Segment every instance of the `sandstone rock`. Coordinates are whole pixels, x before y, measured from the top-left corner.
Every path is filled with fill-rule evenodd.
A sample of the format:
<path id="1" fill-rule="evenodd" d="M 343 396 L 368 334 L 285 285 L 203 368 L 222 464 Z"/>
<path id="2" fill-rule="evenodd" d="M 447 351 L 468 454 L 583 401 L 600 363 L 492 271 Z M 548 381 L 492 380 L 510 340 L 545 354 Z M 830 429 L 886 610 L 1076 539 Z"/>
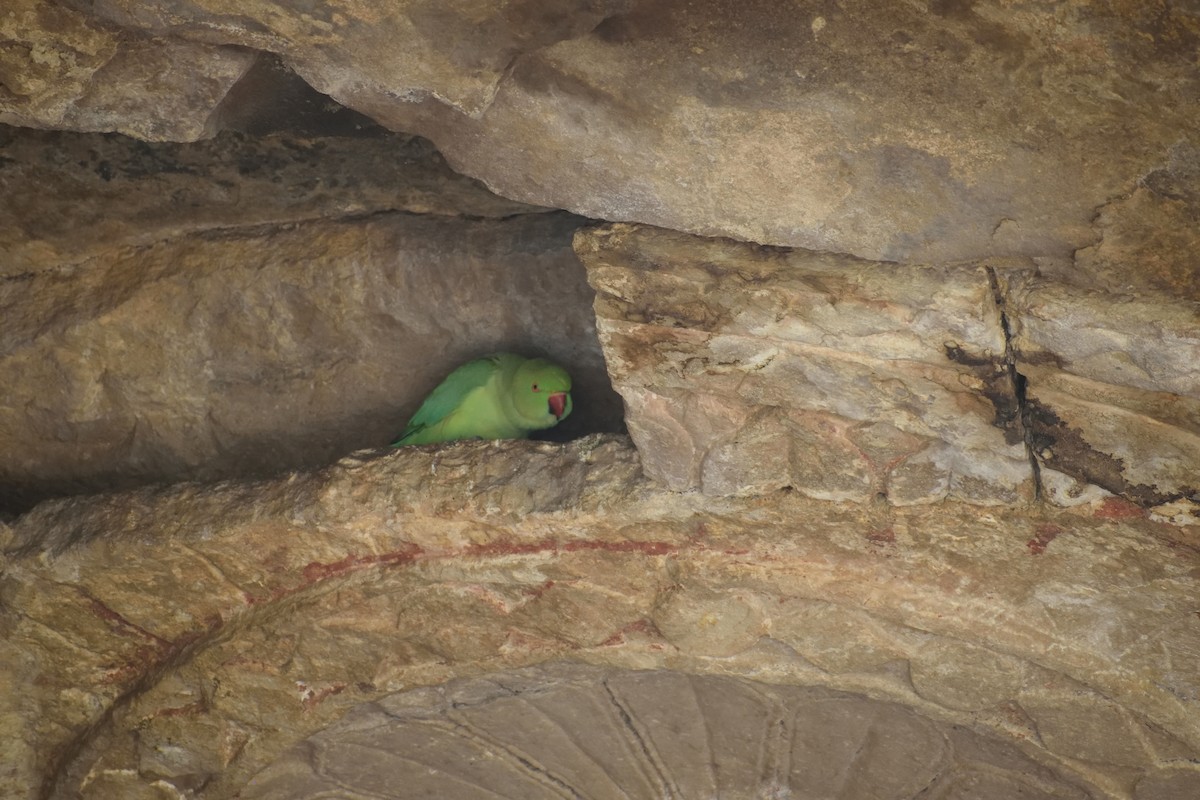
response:
<path id="1" fill-rule="evenodd" d="M 214 0 L 184 3 L 64 0 L 67 5 L 84 7 L 88 12 L 118 25 L 213 44 L 231 44 L 279 54 L 320 91 L 338 96 L 332 89 L 352 92 L 356 86 L 381 88 L 403 104 L 425 96 L 436 97 L 467 114 L 476 115 L 488 106 L 517 55 L 586 33 L 624 3 L 560 0 L 536 7 L 501 5 L 485 0 L 453 0 L 437 3 L 410 3 L 374 9 L 335 0 L 293 12 L 268 1 L 233 2 Z"/>
<path id="2" fill-rule="evenodd" d="M 0 39 L 6 46 L 0 50 L 0 123 L 81 131 L 115 131 L 154 141 L 192 141 L 216 133 L 214 112 L 229 90 L 255 62 L 255 54 L 242 48 L 212 46 L 178 39 L 154 37 L 120 28 L 55 2 L 39 0 L 9 0 L 0 16 Z"/>
<path id="3" fill-rule="evenodd" d="M 0 578 L 3 677 L 26 690 L 5 696 L 0 721 L 10 770 L 0 773 L 0 791 L 11 797 L 141 797 L 168 790 L 212 799 L 314 785 L 307 753 L 343 751 L 378 735 L 435 766 L 445 738 L 411 740 L 409 723 L 432 726 L 448 712 L 467 756 L 484 735 L 503 766 L 515 748 L 590 781 L 587 762 L 560 762 L 538 742 L 565 748 L 574 718 L 613 718 L 615 702 L 683 787 L 724 786 L 742 771 L 704 772 L 702 716 L 714 748 L 726 734 L 754 753 L 757 734 L 794 754 L 780 780 L 833 787 L 854 742 L 872 742 L 853 786 L 903 788 L 924 774 L 948 797 L 1147 797 L 1158 787 L 1179 797 L 1196 773 L 1186 764 L 1200 753 L 1200 675 L 1191 656 L 1199 646 L 1195 540 L 1141 518 L 1030 510 L 997 515 L 959 504 L 893 510 L 894 541 L 881 543 L 864 508 L 809 500 L 787 492 L 734 501 L 652 491 L 641 476 L 636 453 L 623 437 L 594 437 L 570 443 L 475 443 L 356 456 L 320 472 L 271 481 L 184 486 L 47 502 L 14 523 Z M 565 667 L 513 674 L 511 670 L 565 660 L 604 667 L 609 693 Z M 576 740 L 603 762 L 629 729 L 620 721 L 606 739 L 603 726 Z M 758 642 L 748 649 L 731 627 L 703 620 L 737 607 Z M 1037 552 L 1026 544 L 1045 525 L 1065 530 Z M 292 747 L 340 719 L 343 724 L 282 759 Z M 500 677 L 436 688 L 450 680 L 497 673 Z M 382 775 L 395 766 L 386 749 L 376 751 Z M 755 726 L 768 715 L 782 727 Z M 529 724 L 506 724 L 514 712 Z"/>
<path id="4" fill-rule="evenodd" d="M 466 796 L 474 783 L 508 795 L 756 796 L 787 787 L 824 796 L 1190 800 L 1200 793 L 1200 527 L 1200 337 L 1195 255 L 1200 244 L 1199 21 L 1184 5 L 931 0 L 906 4 L 560 0 L 554 3 L 165 0 L 12 0 L 0 12 L 0 123 L 0 161 L 0 796 L 32 800 L 412 793 Z M 633 436 L 364 451 L 329 465 L 352 448 L 386 444 L 427 391 L 458 361 L 499 347 L 550 353 L 576 373 L 576 413 L 554 436 L 622 429 L 622 397 Z M 809 250 L 761 246 L 625 224 L 581 232 L 582 219 L 546 206 Z M 47 495 L 220 477 L 40 503 Z M 427 139 L 455 165 L 523 206 L 452 172 Z M 120 131 L 152 143 L 110 134 L 65 135 L 32 128 Z"/>
<path id="5" fill-rule="evenodd" d="M 820 499 L 864 501 L 879 495 L 902 505 L 952 497 L 986 503 L 1013 503 L 1032 496 L 1033 481 L 1024 449 L 1015 394 L 1004 365 L 1005 339 L 986 271 L 977 266 L 903 267 L 803 251 L 772 250 L 653 229 L 618 225 L 579 233 L 575 244 L 598 295 L 595 309 L 612 381 L 626 401 L 627 423 L 650 475 L 674 490 L 696 488 L 713 495 L 761 493 L 788 486 Z"/>
<path id="6" fill-rule="evenodd" d="M 453 173 L 425 140 L 401 135 L 303 136 L 286 132 L 254 136 L 226 133 L 208 141 L 189 144 L 145 144 L 119 136 L 69 134 L 0 127 L 0 246 L 6 257 L 0 264 L 0 276 L 62 268 L 101 258 L 108 262 L 127 257 L 123 248 L 144 246 L 189 233 L 251 231 L 260 226 L 391 211 L 425 214 L 501 217 L 537 210 L 499 198 L 469 179 Z"/>
<path id="7" fill-rule="evenodd" d="M 49 495 L 191 478 L 265 474 L 328 462 L 353 449 L 388 444 L 428 392 L 459 362 L 500 349 L 545 353 L 570 367 L 576 379 L 575 412 L 553 435 L 566 438 L 591 430 L 620 430 L 620 402 L 609 388 L 590 310 L 592 295 L 570 245 L 579 218 L 563 214 L 518 216 L 503 221 L 392 214 L 365 219 L 198 233 L 120 252 L 120 257 L 68 271 L 39 273 L 0 284 L 0 368 L 7 386 L 0 413 L 0 483 L 10 510 Z"/>

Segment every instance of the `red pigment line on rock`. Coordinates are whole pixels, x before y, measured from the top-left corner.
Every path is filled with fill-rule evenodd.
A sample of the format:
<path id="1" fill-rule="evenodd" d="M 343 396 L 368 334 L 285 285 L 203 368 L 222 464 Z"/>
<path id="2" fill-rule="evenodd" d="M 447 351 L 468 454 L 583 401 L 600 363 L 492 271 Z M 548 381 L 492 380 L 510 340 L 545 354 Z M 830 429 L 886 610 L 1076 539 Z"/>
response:
<path id="1" fill-rule="evenodd" d="M 1051 541 L 1065 530 L 1059 526 L 1051 523 L 1044 523 L 1038 525 L 1035 530 L 1035 536 L 1029 540 L 1026 544 L 1032 555 L 1039 555 L 1043 553 Z"/>
<path id="2" fill-rule="evenodd" d="M 387 566 L 410 563 L 423 553 L 423 549 L 414 544 L 400 550 L 382 554 L 365 556 L 349 555 L 338 561 L 330 563 L 312 561 L 303 568 L 302 573 L 306 583 L 313 583 L 323 579 L 353 571 L 361 568 L 380 565 Z"/>
<path id="3" fill-rule="evenodd" d="M 539 586 L 525 589 L 522 593 L 534 599 L 539 599 L 548 591 L 553 588 L 557 583 L 553 580 L 547 580 Z"/>
<path id="4" fill-rule="evenodd" d="M 471 545 L 449 555 L 460 556 L 477 556 L 481 557 L 511 555 L 530 555 L 557 551 L 559 545 L 554 540 L 544 539 L 533 542 L 517 542 L 507 537 L 484 543 Z"/>
<path id="5" fill-rule="evenodd" d="M 206 713 L 208 709 L 206 704 L 202 701 L 197 701 L 183 706 L 162 708 L 155 711 L 151 716 L 155 718 L 168 717 L 180 717 L 191 716 Z"/>
<path id="6" fill-rule="evenodd" d="M 215 632 L 223 623 L 219 617 L 210 617 L 206 622 L 207 627 L 202 630 L 187 631 L 181 634 L 174 640 L 165 640 L 152 634 L 146 634 L 151 637 L 150 644 L 139 646 L 133 654 L 122 664 L 107 670 L 101 682 L 107 685 L 123 685 L 140 678 L 163 665 L 168 663 L 189 646 Z"/>
<path id="7" fill-rule="evenodd" d="M 171 649 L 174 643 L 156 635 L 127 619 L 122 615 L 109 607 L 104 602 L 90 594 L 87 590 L 79 586 L 74 586 L 77 593 L 86 600 L 94 613 L 99 617 L 114 624 L 117 629 L 135 634 L 144 639 L 154 642 L 156 647 L 163 650 Z"/>
<path id="8" fill-rule="evenodd" d="M 661 633 L 651 620 L 643 618 L 626 625 L 601 642 L 599 646 L 616 646 L 627 643 L 628 634 L 642 634 L 653 639 L 662 639 Z"/>
<path id="9" fill-rule="evenodd" d="M 472 545 L 451 555 L 460 556 L 475 556 L 479 557 L 513 555 L 527 555 L 564 552 L 595 551 L 622 553 L 635 552 L 647 555 L 663 555 L 678 549 L 669 543 L 654 541 L 629 541 L 576 540 L 561 542 L 551 539 L 544 539 L 533 542 L 517 542 L 507 538 L 483 544 Z"/>
<path id="10" fill-rule="evenodd" d="M 1095 517 L 1103 519 L 1124 519 L 1145 517 L 1146 513 L 1145 509 L 1122 498 L 1116 497 L 1109 497 L 1104 499 L 1099 509 L 1094 513 Z"/>
<path id="11" fill-rule="evenodd" d="M 509 537 L 490 542 L 472 545 L 457 551 L 432 555 L 416 544 L 394 552 L 370 556 L 348 555 L 335 562 L 310 562 L 301 570 L 305 585 L 365 568 L 409 564 L 421 559 L 453 557 L 491 557 L 511 555 L 531 555 L 547 553 L 594 551 L 618 553 L 637 553 L 654 556 L 677 552 L 678 548 L 667 542 L 655 541 L 602 541 L 594 540 L 559 542 L 553 539 L 543 539 L 531 542 L 517 542 Z M 256 596 L 246 592 L 242 595 L 249 606 L 278 600 L 295 593 L 300 587 L 277 587 L 266 596 Z"/>
<path id="12" fill-rule="evenodd" d="M 676 547 L 666 542 L 650 541 L 634 541 L 628 540 L 613 542 L 593 540 L 565 542 L 561 547 L 564 552 L 593 551 L 615 552 L 619 553 L 636 552 L 646 555 L 664 555 L 668 553 L 677 551 Z"/>
<path id="13" fill-rule="evenodd" d="M 870 531 L 866 534 L 866 538 L 870 543 L 878 545 L 889 544 L 894 544 L 896 540 L 894 529 L 890 527 Z"/>

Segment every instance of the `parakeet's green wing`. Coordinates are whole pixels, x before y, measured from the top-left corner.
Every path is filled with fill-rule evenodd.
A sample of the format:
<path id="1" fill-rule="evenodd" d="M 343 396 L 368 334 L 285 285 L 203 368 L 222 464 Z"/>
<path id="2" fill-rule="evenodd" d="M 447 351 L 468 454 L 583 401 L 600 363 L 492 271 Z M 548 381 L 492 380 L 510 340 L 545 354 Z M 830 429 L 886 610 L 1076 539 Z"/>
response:
<path id="1" fill-rule="evenodd" d="M 457 408 L 468 392 L 485 385 L 499 365 L 499 358 L 495 356 L 488 356 L 464 364 L 456 369 L 427 397 L 395 444 L 403 444 L 405 440 L 426 428 L 435 425 Z"/>

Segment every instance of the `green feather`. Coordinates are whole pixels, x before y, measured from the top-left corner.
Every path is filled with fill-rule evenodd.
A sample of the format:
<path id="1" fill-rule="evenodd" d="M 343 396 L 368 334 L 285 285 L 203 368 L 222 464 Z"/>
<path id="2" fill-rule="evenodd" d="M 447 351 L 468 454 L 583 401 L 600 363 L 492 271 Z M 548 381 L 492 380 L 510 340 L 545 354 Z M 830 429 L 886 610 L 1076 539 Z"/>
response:
<path id="1" fill-rule="evenodd" d="M 499 353 L 469 362 L 457 368 L 428 396 L 393 446 L 432 443 L 474 438 L 495 439 L 527 438 L 531 431 L 553 426 L 570 413 L 572 406 L 570 394 L 571 382 L 569 375 L 560 367 L 542 359 L 528 359 L 508 353 Z"/>

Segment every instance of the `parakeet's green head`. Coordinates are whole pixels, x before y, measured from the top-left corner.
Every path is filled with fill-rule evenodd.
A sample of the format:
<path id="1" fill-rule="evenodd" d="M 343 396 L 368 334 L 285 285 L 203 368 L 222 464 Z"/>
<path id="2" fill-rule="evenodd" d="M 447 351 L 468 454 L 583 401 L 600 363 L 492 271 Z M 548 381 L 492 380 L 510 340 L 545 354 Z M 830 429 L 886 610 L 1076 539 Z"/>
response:
<path id="1" fill-rule="evenodd" d="M 552 427 L 571 413 L 572 403 L 570 392 L 572 385 L 570 376 L 563 368 L 544 359 L 530 359 L 518 368 L 513 381 L 514 405 L 521 416 L 534 423 L 530 428 L 537 429 Z"/>

